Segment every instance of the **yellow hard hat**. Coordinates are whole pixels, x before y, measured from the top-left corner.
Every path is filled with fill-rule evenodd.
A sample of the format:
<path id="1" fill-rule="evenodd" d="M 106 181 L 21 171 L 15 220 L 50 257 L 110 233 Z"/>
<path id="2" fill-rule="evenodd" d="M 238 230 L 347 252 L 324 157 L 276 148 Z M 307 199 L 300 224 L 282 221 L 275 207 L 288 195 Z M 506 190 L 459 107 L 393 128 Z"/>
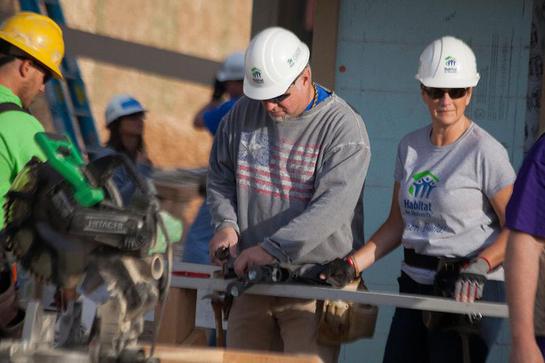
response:
<path id="1" fill-rule="evenodd" d="M 64 43 L 61 28 L 52 20 L 46 16 L 30 12 L 20 12 L 5 20 L 0 27 L 0 39 L 1 39 L 21 50 L 39 62 L 52 72 L 55 77 L 61 79 L 63 78 L 60 68 L 61 61 L 64 55 Z"/>

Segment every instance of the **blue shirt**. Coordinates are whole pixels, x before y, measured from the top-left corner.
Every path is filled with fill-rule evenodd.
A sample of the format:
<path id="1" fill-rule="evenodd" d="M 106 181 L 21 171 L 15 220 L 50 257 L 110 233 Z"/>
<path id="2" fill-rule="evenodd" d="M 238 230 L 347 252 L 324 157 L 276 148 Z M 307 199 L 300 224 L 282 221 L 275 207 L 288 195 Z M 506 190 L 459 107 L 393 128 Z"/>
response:
<path id="1" fill-rule="evenodd" d="M 220 122 L 222 119 L 235 104 L 240 97 L 235 97 L 223 103 L 217 107 L 211 109 L 207 111 L 203 114 L 204 123 L 206 127 L 211 133 L 213 135 L 215 135 Z"/>
<path id="2" fill-rule="evenodd" d="M 316 105 L 315 106 L 319 104 L 321 102 L 326 99 L 331 95 L 331 91 L 328 90 L 317 83 L 315 83 L 316 87 L 317 95 Z M 308 107 L 304 110 L 307 111 L 311 109 L 314 102 L 314 98 L 307 106 Z"/>

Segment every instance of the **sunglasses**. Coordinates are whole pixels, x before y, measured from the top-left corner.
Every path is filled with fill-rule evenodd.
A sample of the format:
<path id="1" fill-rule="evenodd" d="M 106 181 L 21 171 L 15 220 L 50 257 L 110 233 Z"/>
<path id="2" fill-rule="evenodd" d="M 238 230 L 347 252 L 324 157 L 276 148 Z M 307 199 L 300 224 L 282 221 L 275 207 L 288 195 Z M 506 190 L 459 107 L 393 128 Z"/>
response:
<path id="1" fill-rule="evenodd" d="M 291 94 L 287 92 L 281 95 L 270 99 L 264 100 L 264 102 L 269 102 L 273 103 L 278 104 L 282 102 L 286 99 L 291 95 Z"/>
<path id="2" fill-rule="evenodd" d="M 277 104 L 281 103 L 291 95 L 288 91 L 294 86 L 297 81 L 305 71 L 306 67 L 301 72 L 290 85 L 284 94 L 283 94 L 279 96 L 264 100 L 262 101 L 265 102 L 269 102 Z"/>
<path id="3" fill-rule="evenodd" d="M 32 64 L 35 68 L 39 70 L 44 74 L 43 83 L 46 84 L 52 77 L 52 73 L 44 66 L 38 62 L 31 60 Z"/>
<path id="4" fill-rule="evenodd" d="M 448 94 L 451 99 L 458 99 L 466 95 L 469 88 L 438 88 L 428 87 L 422 86 L 422 89 L 431 99 L 436 100 L 443 98 L 445 94 Z"/>
<path id="5" fill-rule="evenodd" d="M 30 61 L 31 65 L 35 68 L 39 70 L 44 75 L 43 80 L 43 84 L 46 84 L 52 77 L 52 72 L 47 68 L 39 62 L 33 59 L 26 56 L 22 56 L 16 55 L 15 58 L 19 58 L 18 59 Z"/>

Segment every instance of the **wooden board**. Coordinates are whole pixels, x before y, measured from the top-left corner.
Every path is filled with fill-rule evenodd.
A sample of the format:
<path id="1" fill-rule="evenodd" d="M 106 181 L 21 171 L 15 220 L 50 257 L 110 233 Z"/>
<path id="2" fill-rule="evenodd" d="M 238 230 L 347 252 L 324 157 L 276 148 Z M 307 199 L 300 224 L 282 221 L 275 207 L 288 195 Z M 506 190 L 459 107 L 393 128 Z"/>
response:
<path id="1" fill-rule="evenodd" d="M 167 299 L 165 311 L 159 331 L 158 342 L 168 344 L 182 344 L 194 331 L 196 295 L 196 290 L 175 288 L 171 288 Z"/>
<path id="2" fill-rule="evenodd" d="M 322 361 L 318 356 L 302 354 L 286 354 L 265 352 L 247 351 L 230 350 L 206 348 L 186 348 L 162 345 L 157 347 L 155 356 L 161 359 L 161 363 L 229 363 L 233 362 L 240 363 L 321 363 Z"/>

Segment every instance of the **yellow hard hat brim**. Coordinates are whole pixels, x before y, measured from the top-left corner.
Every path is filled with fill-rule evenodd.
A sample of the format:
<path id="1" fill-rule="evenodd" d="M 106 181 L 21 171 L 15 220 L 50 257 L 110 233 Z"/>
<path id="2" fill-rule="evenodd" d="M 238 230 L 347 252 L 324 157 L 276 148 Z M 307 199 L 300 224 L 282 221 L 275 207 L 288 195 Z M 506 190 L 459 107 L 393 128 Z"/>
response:
<path id="1" fill-rule="evenodd" d="M 9 43 L 35 59 L 52 73 L 53 77 L 58 79 L 63 80 L 64 78 L 61 71 L 57 65 L 53 64 L 48 64 L 39 58 L 39 54 L 22 42 L 17 39 L 14 39 L 11 35 L 4 32 L 0 31 L 0 39 L 1 39 Z"/>

